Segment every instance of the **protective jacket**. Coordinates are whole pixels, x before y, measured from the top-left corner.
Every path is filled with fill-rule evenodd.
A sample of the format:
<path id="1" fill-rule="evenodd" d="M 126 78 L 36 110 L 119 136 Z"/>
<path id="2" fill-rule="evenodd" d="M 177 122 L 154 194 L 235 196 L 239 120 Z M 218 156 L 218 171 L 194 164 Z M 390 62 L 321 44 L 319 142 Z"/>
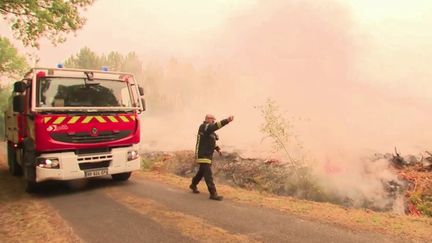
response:
<path id="1" fill-rule="evenodd" d="M 212 124 L 204 122 L 204 123 L 200 125 L 198 132 L 197 138 L 195 156 L 196 154 L 197 163 L 206 163 L 211 164 L 213 156 L 214 150 L 219 148 L 216 145 L 216 141 L 219 139 L 215 131 L 221 128 L 229 123 L 228 119 L 225 119 L 218 122 Z"/>

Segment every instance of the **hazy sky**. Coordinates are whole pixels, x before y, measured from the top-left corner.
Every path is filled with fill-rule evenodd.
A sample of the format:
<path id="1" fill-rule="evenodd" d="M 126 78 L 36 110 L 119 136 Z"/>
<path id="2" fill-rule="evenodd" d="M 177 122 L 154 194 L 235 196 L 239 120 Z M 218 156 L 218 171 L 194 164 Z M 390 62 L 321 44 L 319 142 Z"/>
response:
<path id="1" fill-rule="evenodd" d="M 75 53 L 83 46 L 87 46 L 98 52 L 107 52 L 113 50 L 124 52 L 134 50 L 145 56 L 177 56 L 195 57 L 208 46 L 202 46 L 212 40 L 220 29 L 230 18 L 234 18 L 240 13 L 256 5 L 260 0 L 214 0 L 210 1 L 194 0 L 129 0 L 124 2 L 113 0 L 98 0 L 84 14 L 88 19 L 87 25 L 77 33 L 76 37 L 69 37 L 66 43 L 59 45 L 54 52 L 53 47 L 43 40 L 40 51 L 34 51 L 40 56 L 42 65 L 54 65 L 70 55 Z M 387 41 L 394 45 L 420 45 L 430 42 L 432 33 L 429 29 L 432 12 L 432 1 L 424 0 L 409 1 L 399 0 L 383 0 L 379 1 L 369 0 L 339 0 L 349 8 L 357 25 L 378 42 Z M 11 37 L 6 23 L 2 21 L 0 27 L 0 34 Z M 322 0 L 314 2 L 325 3 L 329 1 Z"/>
<path id="2" fill-rule="evenodd" d="M 41 59 L 41 64 L 54 65 L 70 55 L 76 53 L 81 47 L 86 46 L 100 53 L 115 50 L 122 52 L 137 51 L 142 55 L 167 56 L 174 56 L 179 55 L 190 56 L 199 53 L 199 42 L 207 38 L 211 38 L 206 32 L 213 36 L 213 30 L 223 24 L 232 12 L 239 10 L 253 4 L 253 1 L 239 0 L 234 1 L 228 0 L 201 1 L 197 0 L 170 1 L 166 0 L 129 0 L 124 2 L 115 0 L 99 0 L 84 13 L 88 20 L 83 29 L 77 32 L 76 36 L 69 37 L 66 43 L 59 45 L 54 52 L 52 47 L 47 41 L 42 41 L 41 49 L 37 52 Z M 0 34 L 11 36 L 6 23 L 1 22 Z"/>
<path id="3" fill-rule="evenodd" d="M 347 141 L 351 135 L 346 131 L 356 131 L 373 134 L 383 132 L 393 139 L 409 136 L 413 127 L 428 127 L 427 112 L 432 102 L 431 94 L 432 88 L 432 43 L 432 1 L 424 0 L 409 1 L 403 0 L 290 0 L 177 0 L 130 0 L 126 1 L 110 0 L 99 0 L 84 13 L 88 20 L 86 25 L 73 36 L 69 36 L 66 43 L 54 47 L 46 41 L 41 41 L 41 50 L 29 50 L 39 55 L 41 66 L 54 66 L 85 46 L 99 53 L 136 51 L 144 61 L 177 57 L 197 65 L 229 63 L 239 69 L 243 68 L 256 73 L 255 77 L 264 77 L 269 87 L 262 96 L 284 97 L 286 89 L 299 90 L 292 95 L 296 100 L 281 100 L 281 106 L 291 109 L 294 101 L 306 106 L 290 112 L 306 112 L 309 105 L 310 113 L 322 118 L 321 111 L 330 108 L 334 116 L 328 115 L 328 122 L 339 122 L 344 119 L 340 126 Z M 323 124 L 317 122 L 317 128 L 325 136 L 338 135 L 338 131 L 324 129 Z M 0 25 L 0 34 L 12 38 L 9 28 L 3 20 Z M 255 84 L 259 93 L 268 87 L 259 87 L 263 80 L 245 80 L 244 84 Z M 364 127 L 371 114 L 377 123 Z M 307 90 L 315 99 L 305 101 L 303 95 Z M 429 135 L 424 134 L 423 142 L 432 142 Z M 229 106 L 234 113 L 244 107 Z M 389 125 L 395 120 L 400 122 L 396 125 Z M 349 103 L 349 107 L 341 106 L 344 102 Z M 15 41 L 16 46 L 21 48 L 19 42 Z M 239 91 L 237 97 L 244 95 Z M 338 139 L 329 137 L 333 142 Z M 400 130 L 403 135 L 395 132 Z"/>

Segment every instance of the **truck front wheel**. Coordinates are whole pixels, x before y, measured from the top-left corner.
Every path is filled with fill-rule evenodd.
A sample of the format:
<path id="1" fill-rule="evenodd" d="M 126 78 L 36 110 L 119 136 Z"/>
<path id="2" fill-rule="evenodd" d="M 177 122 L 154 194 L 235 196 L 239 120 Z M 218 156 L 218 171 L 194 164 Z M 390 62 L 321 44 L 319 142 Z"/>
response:
<path id="1" fill-rule="evenodd" d="M 38 183 L 30 181 L 27 181 L 26 179 L 25 191 L 28 193 L 35 193 L 37 192 L 39 187 Z"/>
<path id="2" fill-rule="evenodd" d="M 118 181 L 125 181 L 129 179 L 132 173 L 133 172 L 124 172 L 126 173 L 113 174 L 111 175 L 113 180 Z"/>
<path id="3" fill-rule="evenodd" d="M 21 166 L 17 163 L 16 158 L 16 153 L 14 148 L 11 143 L 8 142 L 7 145 L 7 154 L 9 170 L 10 174 L 14 176 L 21 176 L 23 173 Z"/>

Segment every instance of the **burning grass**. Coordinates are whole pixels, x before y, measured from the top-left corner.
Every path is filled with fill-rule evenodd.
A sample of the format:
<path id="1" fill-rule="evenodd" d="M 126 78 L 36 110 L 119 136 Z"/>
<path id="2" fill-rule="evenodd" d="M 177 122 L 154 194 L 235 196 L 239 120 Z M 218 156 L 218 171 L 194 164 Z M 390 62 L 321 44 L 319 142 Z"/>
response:
<path id="1" fill-rule="evenodd" d="M 407 199 L 407 213 L 414 215 L 424 215 L 432 217 L 432 170 L 428 171 L 424 171 L 424 167 L 415 166 L 399 171 L 400 176 L 406 180 L 410 183 L 409 187 L 405 195 Z"/>
<path id="2" fill-rule="evenodd" d="M 220 181 L 230 185 L 250 190 L 284 196 L 292 196 L 297 198 L 320 202 L 328 202 L 346 207 L 368 208 L 377 211 L 394 211 L 399 205 L 406 214 L 431 216 L 431 191 L 432 186 L 431 182 L 432 172 L 420 172 L 418 167 L 393 168 L 390 176 L 383 176 L 370 178 L 376 185 L 380 193 L 361 194 L 363 188 L 357 189 L 357 194 L 353 194 L 337 192 L 326 187 L 322 183 L 309 167 L 297 167 L 294 171 L 291 165 L 282 163 L 276 160 L 270 160 L 243 158 L 234 152 L 225 156 L 215 158 L 213 165 L 214 176 Z M 196 166 L 193 151 L 180 151 L 171 153 L 147 153 L 143 155 L 143 166 L 144 170 L 169 172 L 180 176 L 191 178 L 195 174 Z M 377 161 L 370 160 L 368 165 L 373 165 L 364 170 L 377 170 L 382 167 L 376 167 Z M 386 166 L 392 166 L 391 161 L 379 161 Z M 368 182 L 368 176 L 364 180 Z"/>

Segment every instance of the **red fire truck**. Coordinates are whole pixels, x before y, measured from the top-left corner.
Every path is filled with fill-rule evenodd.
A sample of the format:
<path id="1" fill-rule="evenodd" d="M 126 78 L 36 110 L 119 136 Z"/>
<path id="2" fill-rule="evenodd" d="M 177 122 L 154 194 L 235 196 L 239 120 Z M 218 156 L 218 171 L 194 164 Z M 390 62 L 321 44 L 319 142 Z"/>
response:
<path id="1" fill-rule="evenodd" d="M 140 113 L 145 110 L 143 89 L 139 87 L 132 74 L 126 73 L 91 70 L 53 68 L 33 68 L 25 76 L 23 80 L 14 83 L 14 87 L 11 105 L 5 116 L 8 164 L 10 173 L 16 176 L 24 176 L 27 186 L 25 191 L 32 192 L 37 188 L 39 182 L 50 180 L 71 180 L 81 178 L 110 175 L 115 180 L 128 180 L 133 170 L 140 170 L 139 146 L 140 138 Z"/>

